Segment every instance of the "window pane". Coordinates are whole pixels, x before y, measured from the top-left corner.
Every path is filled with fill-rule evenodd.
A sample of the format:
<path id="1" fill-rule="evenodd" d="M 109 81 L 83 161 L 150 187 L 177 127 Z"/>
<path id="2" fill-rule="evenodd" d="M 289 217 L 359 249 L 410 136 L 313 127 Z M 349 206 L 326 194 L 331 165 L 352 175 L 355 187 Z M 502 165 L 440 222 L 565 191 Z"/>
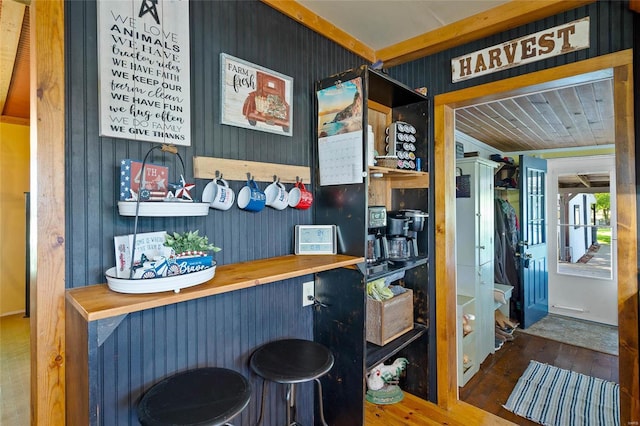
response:
<path id="1" fill-rule="evenodd" d="M 527 233 L 526 240 L 533 245 L 540 244 L 546 242 L 545 227 L 544 216 L 545 218 L 544 203 L 544 172 L 529 169 L 527 177 L 528 201 L 527 206 L 528 222 L 525 224 Z"/>
<path id="2" fill-rule="evenodd" d="M 612 275 L 611 262 L 611 226 L 609 212 L 609 174 L 595 174 L 559 176 L 558 181 L 557 217 L 558 249 L 558 273 L 605 279 L 611 279 Z"/>

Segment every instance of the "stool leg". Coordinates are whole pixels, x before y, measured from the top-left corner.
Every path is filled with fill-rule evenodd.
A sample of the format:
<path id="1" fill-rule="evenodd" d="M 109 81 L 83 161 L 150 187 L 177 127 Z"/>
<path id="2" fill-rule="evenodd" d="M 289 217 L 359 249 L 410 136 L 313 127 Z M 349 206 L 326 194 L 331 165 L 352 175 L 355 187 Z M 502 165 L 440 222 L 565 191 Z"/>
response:
<path id="1" fill-rule="evenodd" d="M 287 426 L 291 426 L 292 424 L 296 424 L 295 419 L 295 385 L 296 384 L 292 383 L 287 385 L 287 393 L 286 397 L 287 403 Z M 293 411 L 293 416 L 291 415 Z"/>
<path id="2" fill-rule="evenodd" d="M 262 394 L 261 401 L 259 418 L 257 422 L 257 425 L 262 425 L 263 419 L 264 409 L 266 398 L 267 386 L 266 380 L 263 379 L 262 384 Z"/>
<path id="3" fill-rule="evenodd" d="M 319 406 L 320 418 L 321 421 L 324 426 L 328 426 L 328 425 L 325 420 L 323 410 L 323 403 L 322 386 L 320 380 L 317 378 L 313 380 L 315 380 L 317 384 L 318 388 L 318 402 Z"/>

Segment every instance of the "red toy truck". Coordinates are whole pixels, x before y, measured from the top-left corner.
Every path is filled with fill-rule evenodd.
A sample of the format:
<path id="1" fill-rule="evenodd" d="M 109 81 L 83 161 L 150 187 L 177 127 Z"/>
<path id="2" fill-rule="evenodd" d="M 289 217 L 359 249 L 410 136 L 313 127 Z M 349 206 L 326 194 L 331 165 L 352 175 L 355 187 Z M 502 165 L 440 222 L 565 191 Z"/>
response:
<path id="1" fill-rule="evenodd" d="M 255 126 L 258 121 L 260 121 L 270 125 L 281 126 L 284 132 L 288 132 L 290 127 L 290 107 L 285 98 L 285 81 L 279 78 L 257 71 L 257 90 L 249 94 L 244 103 L 243 112 L 250 125 Z"/>

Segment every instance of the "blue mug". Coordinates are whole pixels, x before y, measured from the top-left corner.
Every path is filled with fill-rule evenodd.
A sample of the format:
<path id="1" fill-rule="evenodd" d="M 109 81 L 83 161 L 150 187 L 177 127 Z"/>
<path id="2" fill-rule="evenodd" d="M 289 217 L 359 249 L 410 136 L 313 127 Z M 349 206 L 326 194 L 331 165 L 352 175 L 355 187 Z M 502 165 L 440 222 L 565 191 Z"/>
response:
<path id="1" fill-rule="evenodd" d="M 266 196 L 264 192 L 260 190 L 257 184 L 253 179 L 249 179 L 246 184 L 239 192 L 237 198 L 237 203 L 239 208 L 245 210 L 253 212 L 259 212 L 264 209 L 266 202 Z"/>

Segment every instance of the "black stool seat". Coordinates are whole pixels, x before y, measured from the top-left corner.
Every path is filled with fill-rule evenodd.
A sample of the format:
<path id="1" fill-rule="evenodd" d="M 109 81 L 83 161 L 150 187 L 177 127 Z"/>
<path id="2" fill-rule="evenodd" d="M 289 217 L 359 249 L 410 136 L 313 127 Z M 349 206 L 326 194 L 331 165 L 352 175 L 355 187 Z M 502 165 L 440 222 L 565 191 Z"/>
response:
<path id="1" fill-rule="evenodd" d="M 138 406 L 138 418 L 142 425 L 220 425 L 225 423 L 241 412 L 249 403 L 251 392 L 250 385 L 246 378 L 237 372 L 228 369 L 211 367 L 194 369 L 171 376 L 154 385 L 142 398 Z"/>
<path id="2" fill-rule="evenodd" d="M 327 424 L 324 418 L 322 399 L 322 388 L 319 378 L 328 373 L 334 365 L 334 356 L 328 348 L 316 342 L 299 339 L 283 339 L 264 344 L 253 353 L 250 360 L 250 365 L 253 371 L 266 380 L 287 385 L 287 426 L 298 425 L 295 419 L 295 384 L 314 380 L 318 388 L 318 400 L 320 420 L 323 425 Z M 260 421 L 262 420 L 262 411 L 264 407 L 264 388 L 263 390 L 263 402 L 261 410 Z"/>
<path id="3" fill-rule="evenodd" d="M 309 381 L 324 375 L 332 368 L 334 361 L 333 355 L 325 346 L 312 341 L 297 339 L 287 339 L 270 342 L 257 349 L 251 357 L 250 364 L 253 370 L 259 375 L 268 380 L 280 383 L 299 383 Z"/>

